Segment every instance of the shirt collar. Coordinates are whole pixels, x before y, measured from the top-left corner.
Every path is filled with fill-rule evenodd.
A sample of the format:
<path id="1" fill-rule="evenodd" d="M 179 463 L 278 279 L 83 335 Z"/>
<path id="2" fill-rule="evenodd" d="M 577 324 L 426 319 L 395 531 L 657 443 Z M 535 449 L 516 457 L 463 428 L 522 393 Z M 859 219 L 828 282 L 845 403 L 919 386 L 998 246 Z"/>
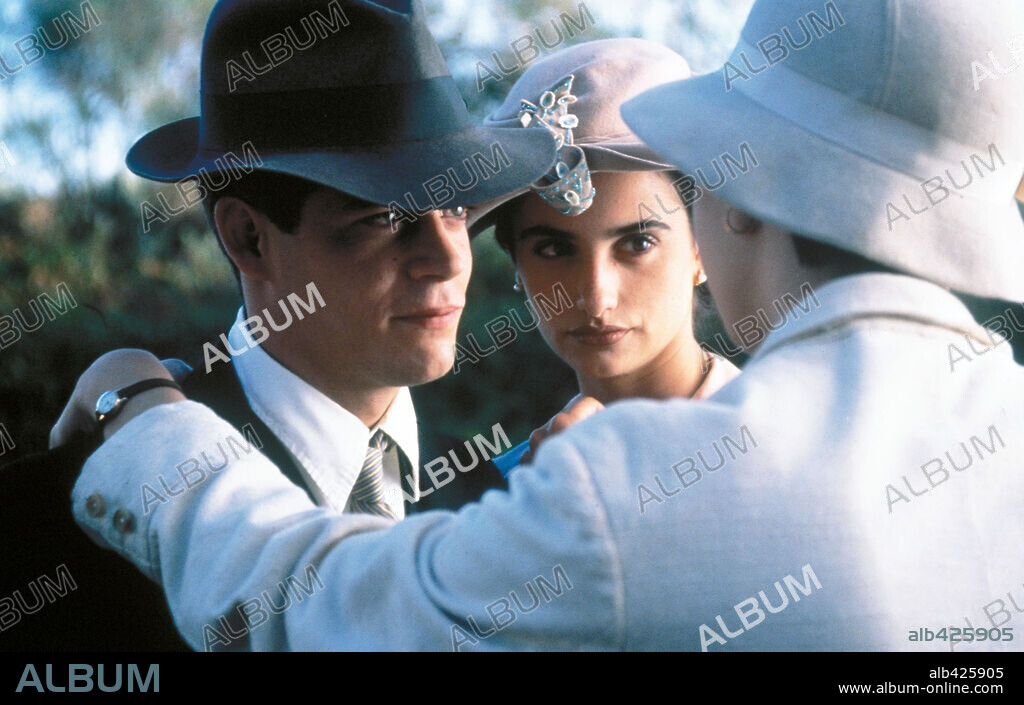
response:
<path id="1" fill-rule="evenodd" d="M 385 431 L 405 454 L 410 463 L 414 488 L 419 487 L 419 454 L 416 416 L 408 388 L 402 387 L 382 421 L 371 431 L 361 420 L 285 367 L 256 344 L 243 326 L 245 308 L 240 308 L 228 338 L 237 375 L 252 409 L 293 455 L 314 485 L 316 494 L 334 509 L 342 511 L 363 464 L 369 439 L 377 427 Z M 418 489 L 413 499 L 419 499 Z"/>
<path id="2" fill-rule="evenodd" d="M 943 327 L 966 336 L 987 347 L 992 347 L 993 341 L 987 330 L 976 322 L 967 308 L 949 291 L 940 286 L 912 276 L 884 273 L 867 273 L 841 277 L 830 281 L 806 294 L 801 303 L 804 308 L 792 307 L 785 317 L 786 321 L 776 330 L 769 332 L 760 346 L 751 357 L 751 362 L 783 345 L 836 329 L 863 318 L 890 318 Z M 781 319 L 778 311 L 764 312 L 773 326 Z"/>

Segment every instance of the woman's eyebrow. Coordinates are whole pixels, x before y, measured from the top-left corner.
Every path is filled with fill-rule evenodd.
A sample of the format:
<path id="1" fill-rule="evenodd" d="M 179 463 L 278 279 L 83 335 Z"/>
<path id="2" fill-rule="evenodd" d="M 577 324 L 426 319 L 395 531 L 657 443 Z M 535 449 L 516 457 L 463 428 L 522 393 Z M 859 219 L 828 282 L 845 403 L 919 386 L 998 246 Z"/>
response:
<path id="1" fill-rule="evenodd" d="M 636 222 L 625 225 L 613 231 L 614 236 L 621 236 L 642 233 L 654 229 L 665 231 L 671 230 L 671 226 L 659 219 L 652 217 L 639 222 Z"/>

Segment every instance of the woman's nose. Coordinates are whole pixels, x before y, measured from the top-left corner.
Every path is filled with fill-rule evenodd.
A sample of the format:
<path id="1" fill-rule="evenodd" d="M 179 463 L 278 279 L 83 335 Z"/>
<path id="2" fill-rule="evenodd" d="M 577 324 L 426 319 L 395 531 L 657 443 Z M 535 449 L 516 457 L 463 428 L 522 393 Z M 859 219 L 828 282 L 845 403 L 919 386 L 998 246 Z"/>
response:
<path id="1" fill-rule="evenodd" d="M 619 279 L 617 269 L 614 264 L 601 257 L 595 257 L 588 260 L 583 264 L 578 289 L 579 293 L 576 304 L 585 310 L 588 315 L 594 318 L 600 318 L 617 306 Z"/>

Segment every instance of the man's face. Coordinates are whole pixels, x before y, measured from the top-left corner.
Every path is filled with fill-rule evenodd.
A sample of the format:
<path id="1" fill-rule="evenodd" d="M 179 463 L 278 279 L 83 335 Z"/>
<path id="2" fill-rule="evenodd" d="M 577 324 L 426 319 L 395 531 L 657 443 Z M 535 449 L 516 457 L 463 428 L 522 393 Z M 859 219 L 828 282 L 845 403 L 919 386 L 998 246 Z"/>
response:
<path id="1" fill-rule="evenodd" d="M 757 265 L 758 254 L 750 235 L 736 232 L 729 227 L 730 205 L 709 192 L 705 192 L 700 200 L 694 204 L 694 234 L 700 249 L 702 259 L 708 278 L 708 284 L 726 330 L 737 344 L 735 328 L 736 322 L 755 312 L 754 291 L 759 280 Z M 744 223 L 749 222 L 749 217 L 734 208 L 734 221 L 738 218 Z"/>
<path id="2" fill-rule="evenodd" d="M 465 302 L 465 295 L 471 272 L 471 253 L 464 215 L 457 210 L 434 211 L 393 231 L 387 208 L 360 201 L 326 188 L 312 194 L 304 205 L 299 224 L 290 235 L 271 227 L 266 251 L 274 273 L 273 298 L 286 299 L 292 292 L 305 300 L 307 284 L 314 282 L 326 305 L 289 329 L 288 353 L 302 359 L 302 364 L 352 391 L 420 384 L 442 377 L 452 366 L 457 328 Z M 279 309 L 270 310 L 275 321 L 284 317 Z"/>

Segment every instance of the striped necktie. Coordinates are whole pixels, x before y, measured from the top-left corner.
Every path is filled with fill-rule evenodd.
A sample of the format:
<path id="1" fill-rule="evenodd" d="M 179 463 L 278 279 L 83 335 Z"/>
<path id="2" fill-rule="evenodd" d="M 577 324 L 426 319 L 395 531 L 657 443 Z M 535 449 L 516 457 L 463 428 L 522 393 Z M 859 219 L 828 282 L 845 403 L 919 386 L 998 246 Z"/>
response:
<path id="1" fill-rule="evenodd" d="M 378 430 L 370 439 L 363 466 L 350 495 L 350 503 L 351 511 L 357 513 L 369 513 L 396 519 L 397 517 L 385 502 L 383 488 L 383 460 L 384 454 L 392 444 L 391 440 L 382 430 Z"/>

